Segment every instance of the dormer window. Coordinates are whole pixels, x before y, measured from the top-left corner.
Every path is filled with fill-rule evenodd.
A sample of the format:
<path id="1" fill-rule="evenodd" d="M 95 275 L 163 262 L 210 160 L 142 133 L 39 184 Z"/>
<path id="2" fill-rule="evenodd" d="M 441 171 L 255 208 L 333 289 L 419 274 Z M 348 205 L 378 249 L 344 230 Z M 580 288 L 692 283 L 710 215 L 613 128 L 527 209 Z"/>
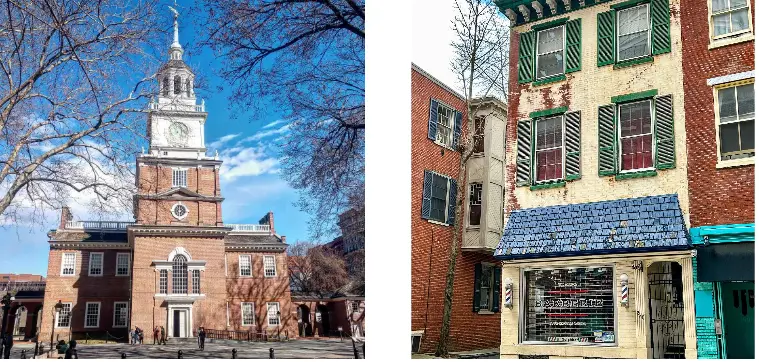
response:
<path id="1" fill-rule="evenodd" d="M 172 172 L 172 186 L 175 187 L 187 187 L 187 170 L 185 169 L 173 169 Z"/>
<path id="2" fill-rule="evenodd" d="M 175 76 L 174 79 L 174 94 L 180 94 L 181 92 L 181 77 L 179 76 Z"/>

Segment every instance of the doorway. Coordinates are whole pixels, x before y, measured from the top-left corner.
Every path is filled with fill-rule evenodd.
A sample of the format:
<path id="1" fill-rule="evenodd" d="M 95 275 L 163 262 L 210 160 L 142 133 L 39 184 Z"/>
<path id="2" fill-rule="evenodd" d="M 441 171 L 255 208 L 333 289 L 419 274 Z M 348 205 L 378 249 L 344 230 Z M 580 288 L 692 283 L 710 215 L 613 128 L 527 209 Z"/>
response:
<path id="1" fill-rule="evenodd" d="M 321 304 L 317 306 L 316 318 L 316 322 L 319 323 L 320 328 L 319 329 L 319 335 L 322 336 L 328 337 L 331 330 L 330 323 L 330 318 L 329 309 L 325 304 Z"/>
<path id="2" fill-rule="evenodd" d="M 726 358 L 731 359 L 754 359 L 754 307 L 755 303 L 754 298 L 754 282 L 722 282 L 720 286 L 720 299 L 723 322 L 723 335 Z"/>
<path id="3" fill-rule="evenodd" d="M 307 305 L 303 304 L 298 307 L 299 319 L 299 327 L 300 325 L 299 336 L 304 337 L 313 336 L 313 331 L 311 323 L 310 313 L 310 309 Z"/>
<path id="4" fill-rule="evenodd" d="M 651 358 L 658 359 L 685 359 L 684 311 L 682 273 L 682 266 L 675 262 L 657 262 L 648 267 L 648 278 L 651 345 Z"/>
<path id="5" fill-rule="evenodd" d="M 187 310 L 173 310 L 172 328 L 173 332 L 172 336 L 179 338 L 187 338 Z"/>

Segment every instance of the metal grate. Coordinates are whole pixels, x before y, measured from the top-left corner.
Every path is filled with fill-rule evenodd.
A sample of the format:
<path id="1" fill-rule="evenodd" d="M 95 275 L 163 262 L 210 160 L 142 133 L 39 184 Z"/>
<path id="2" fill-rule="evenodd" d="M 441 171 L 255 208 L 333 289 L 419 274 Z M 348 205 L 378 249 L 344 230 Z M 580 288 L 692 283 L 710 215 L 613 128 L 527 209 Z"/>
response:
<path id="1" fill-rule="evenodd" d="M 648 279 L 651 337 L 653 358 L 678 359 L 685 359 L 684 312 L 682 277 L 682 266 L 675 262 L 660 262 L 649 267 Z"/>
<path id="2" fill-rule="evenodd" d="M 613 283 L 613 269 L 609 267 L 584 267 L 547 270 L 528 270 L 524 272 L 526 296 L 523 341 L 530 341 L 564 343 L 613 344 L 615 340 L 615 325 Z"/>
<path id="3" fill-rule="evenodd" d="M 186 294 L 188 289 L 187 260 L 183 255 L 176 255 L 173 260 L 172 271 L 172 293 L 177 294 Z"/>

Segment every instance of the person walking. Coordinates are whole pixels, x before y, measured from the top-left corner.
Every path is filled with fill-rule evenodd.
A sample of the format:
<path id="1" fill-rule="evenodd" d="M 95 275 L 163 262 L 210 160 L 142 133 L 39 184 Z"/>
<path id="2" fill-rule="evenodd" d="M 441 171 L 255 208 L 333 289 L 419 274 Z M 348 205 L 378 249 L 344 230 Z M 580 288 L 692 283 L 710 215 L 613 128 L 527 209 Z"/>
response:
<path id="1" fill-rule="evenodd" d="M 159 326 L 155 326 L 153 332 L 153 344 L 160 344 L 159 335 L 160 335 L 160 331 L 158 327 Z"/>
<path id="2" fill-rule="evenodd" d="M 204 349 L 204 344 L 206 336 L 206 333 L 203 327 L 200 327 L 199 334 L 198 332 L 199 343 L 199 347 L 202 352 Z"/>
<path id="3" fill-rule="evenodd" d="M 141 328 L 140 330 L 139 328 L 138 335 L 139 344 L 144 344 L 144 332 Z"/>
<path id="4" fill-rule="evenodd" d="M 64 359 L 78 359 L 78 356 L 76 346 L 77 344 L 75 340 L 70 340 L 68 348 L 65 353 Z"/>
<path id="5" fill-rule="evenodd" d="M 131 328 L 129 332 L 129 336 L 131 345 L 134 345 L 136 342 L 136 337 L 135 329 L 133 328 Z"/>
<path id="6" fill-rule="evenodd" d="M 4 343 L 4 348 L 3 352 L 4 356 L 4 359 L 10 359 L 10 355 L 13 344 L 13 337 L 12 333 L 7 333 L 5 337 L 5 341 L 0 341 L 0 343 Z"/>
<path id="7" fill-rule="evenodd" d="M 166 345 L 166 334 L 164 326 L 161 326 L 160 329 L 160 335 L 161 341 L 163 345 Z"/>

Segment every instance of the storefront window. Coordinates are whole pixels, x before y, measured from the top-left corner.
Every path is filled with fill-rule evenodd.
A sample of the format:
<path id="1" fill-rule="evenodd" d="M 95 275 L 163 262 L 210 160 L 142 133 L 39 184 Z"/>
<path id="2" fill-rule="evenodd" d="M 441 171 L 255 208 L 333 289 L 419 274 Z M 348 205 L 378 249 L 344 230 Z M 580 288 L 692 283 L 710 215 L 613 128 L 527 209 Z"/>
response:
<path id="1" fill-rule="evenodd" d="M 523 342 L 615 344 L 614 281 L 612 267 L 578 267 L 574 268 L 529 270 L 524 271 L 525 299 L 525 310 L 523 324 Z"/>

